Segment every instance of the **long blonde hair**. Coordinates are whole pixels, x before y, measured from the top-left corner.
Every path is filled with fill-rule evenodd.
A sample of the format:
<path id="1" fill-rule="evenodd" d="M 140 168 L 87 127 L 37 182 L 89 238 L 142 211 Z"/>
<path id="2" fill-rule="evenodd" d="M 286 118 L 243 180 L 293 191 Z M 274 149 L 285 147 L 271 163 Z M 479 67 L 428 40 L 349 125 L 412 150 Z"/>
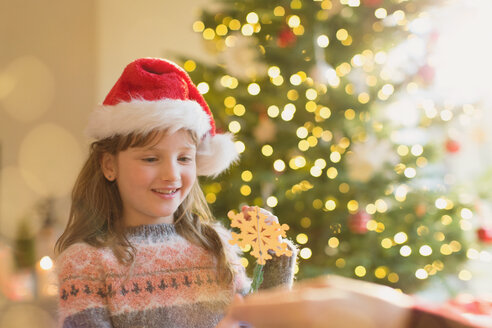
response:
<path id="1" fill-rule="evenodd" d="M 102 173 L 101 163 L 104 153 L 116 155 L 120 152 L 132 147 L 144 147 L 153 143 L 157 143 L 166 131 L 153 131 L 147 134 L 132 134 L 125 136 L 120 135 L 93 142 L 90 147 L 89 156 L 82 169 L 76 181 L 72 191 L 72 202 L 68 222 L 65 230 L 55 244 L 55 251 L 58 255 L 73 244 L 79 242 L 83 242 L 96 247 L 110 247 L 120 263 L 130 265 L 134 262 L 135 249 L 126 236 L 122 216 L 122 202 L 116 182 L 109 182 Z M 226 254 L 224 246 L 218 233 L 212 226 L 215 220 L 210 210 L 197 180 L 191 189 L 189 194 L 178 208 L 174 215 L 174 222 L 177 232 L 187 240 L 202 247 L 216 257 L 220 276 L 227 282 L 231 282 L 235 271 Z M 190 131 L 194 143 L 199 144 L 196 135 Z"/>

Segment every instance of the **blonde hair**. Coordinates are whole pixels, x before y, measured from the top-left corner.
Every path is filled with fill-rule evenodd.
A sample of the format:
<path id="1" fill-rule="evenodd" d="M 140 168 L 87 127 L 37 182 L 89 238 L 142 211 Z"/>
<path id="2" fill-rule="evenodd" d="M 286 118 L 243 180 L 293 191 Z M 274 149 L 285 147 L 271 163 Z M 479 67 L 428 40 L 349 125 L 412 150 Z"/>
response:
<path id="1" fill-rule="evenodd" d="M 82 169 L 76 181 L 72 191 L 72 202 L 67 225 L 63 233 L 55 244 L 55 251 L 58 255 L 74 243 L 84 242 L 95 247 L 110 247 L 120 263 L 128 265 L 134 264 L 135 249 L 126 236 L 122 216 L 122 201 L 116 183 L 108 181 L 103 174 L 101 166 L 102 157 L 105 153 L 116 155 L 120 152 L 132 147 L 142 147 L 158 142 L 167 131 L 153 131 L 147 134 L 132 134 L 125 136 L 120 135 L 93 142 L 90 147 L 89 156 Z M 225 248 L 219 235 L 213 227 L 215 220 L 210 210 L 197 180 L 196 180 L 189 194 L 178 208 L 174 215 L 174 222 L 177 233 L 189 241 L 202 247 L 216 257 L 220 278 L 230 283 L 235 272 L 234 267 L 228 258 Z M 189 131 L 195 144 L 199 142 L 193 132 Z"/>

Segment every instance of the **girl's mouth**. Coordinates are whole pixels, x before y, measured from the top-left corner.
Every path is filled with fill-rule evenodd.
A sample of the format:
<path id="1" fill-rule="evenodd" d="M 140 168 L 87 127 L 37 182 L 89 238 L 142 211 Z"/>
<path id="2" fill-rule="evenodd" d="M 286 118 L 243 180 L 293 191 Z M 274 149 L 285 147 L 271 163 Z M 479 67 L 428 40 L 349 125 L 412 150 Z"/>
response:
<path id="1" fill-rule="evenodd" d="M 176 193 L 179 189 L 180 188 L 176 189 L 153 189 L 151 190 L 159 194 L 166 195 L 172 195 Z"/>

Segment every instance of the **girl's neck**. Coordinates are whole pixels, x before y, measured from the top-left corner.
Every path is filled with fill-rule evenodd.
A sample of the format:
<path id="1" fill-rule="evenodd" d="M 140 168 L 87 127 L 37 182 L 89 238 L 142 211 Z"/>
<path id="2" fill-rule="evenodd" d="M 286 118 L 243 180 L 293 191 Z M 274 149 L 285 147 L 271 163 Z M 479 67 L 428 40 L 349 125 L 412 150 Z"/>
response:
<path id="1" fill-rule="evenodd" d="M 135 226 L 127 227 L 126 229 L 127 237 L 159 237 L 175 235 L 176 233 L 175 225 L 171 223 L 161 223 L 159 224 L 150 224 Z"/>
<path id="2" fill-rule="evenodd" d="M 173 215 L 166 217 L 153 218 L 153 219 L 137 217 L 138 216 L 132 216 L 123 214 L 123 221 L 126 227 L 130 228 L 145 225 L 152 225 L 169 224 L 173 224 L 174 220 L 174 216 Z"/>

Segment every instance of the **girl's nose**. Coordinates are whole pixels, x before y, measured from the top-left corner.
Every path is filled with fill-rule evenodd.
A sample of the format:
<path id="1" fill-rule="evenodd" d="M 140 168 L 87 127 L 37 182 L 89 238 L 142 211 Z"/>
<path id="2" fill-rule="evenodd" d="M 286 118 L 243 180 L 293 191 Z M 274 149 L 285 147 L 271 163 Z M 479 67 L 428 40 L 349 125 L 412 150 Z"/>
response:
<path id="1" fill-rule="evenodd" d="M 176 181 L 180 179 L 179 171 L 179 167 L 178 164 L 173 161 L 170 161 L 162 165 L 161 172 L 161 180 L 166 181 Z"/>

